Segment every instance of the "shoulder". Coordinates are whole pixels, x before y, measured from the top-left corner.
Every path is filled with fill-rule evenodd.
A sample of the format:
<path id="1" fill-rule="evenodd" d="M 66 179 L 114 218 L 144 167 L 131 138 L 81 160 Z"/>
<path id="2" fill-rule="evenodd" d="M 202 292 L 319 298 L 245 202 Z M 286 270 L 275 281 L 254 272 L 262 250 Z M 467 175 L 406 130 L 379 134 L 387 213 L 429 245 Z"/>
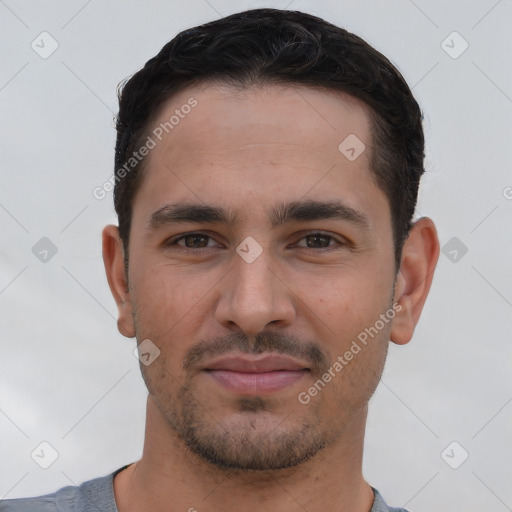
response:
<path id="1" fill-rule="evenodd" d="M 78 486 L 67 486 L 60 489 L 53 493 L 32 497 L 0 500 L 0 512 L 96 512 L 99 510 L 106 512 L 117 512 L 113 490 L 113 478 L 122 468 L 110 474 L 87 481 Z"/>
<path id="2" fill-rule="evenodd" d="M 75 498 L 78 487 L 71 486 L 67 486 L 53 493 L 34 497 L 11 499 L 5 499 L 0 501 L 0 512 L 43 512 L 72 511 Z"/>
<path id="3" fill-rule="evenodd" d="M 378 490 L 372 487 L 374 494 L 374 502 L 370 512 L 409 512 L 403 508 L 399 508 L 389 507 L 386 503 L 381 495 Z"/>

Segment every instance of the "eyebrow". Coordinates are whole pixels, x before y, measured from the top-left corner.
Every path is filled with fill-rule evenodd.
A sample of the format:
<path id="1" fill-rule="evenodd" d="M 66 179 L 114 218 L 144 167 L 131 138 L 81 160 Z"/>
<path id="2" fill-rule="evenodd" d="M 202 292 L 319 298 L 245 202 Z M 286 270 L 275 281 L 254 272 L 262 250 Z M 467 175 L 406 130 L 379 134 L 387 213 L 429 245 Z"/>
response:
<path id="1" fill-rule="evenodd" d="M 270 209 L 268 217 L 273 228 L 288 223 L 304 221 L 326 220 L 330 219 L 347 221 L 365 229 L 370 229 L 370 219 L 364 214 L 338 201 L 328 201 L 307 200 L 285 203 L 279 203 Z M 152 214 L 149 220 L 149 228 L 153 230 L 165 225 L 175 223 L 199 223 L 235 225 L 238 221 L 237 215 L 232 211 L 218 206 L 190 203 L 176 203 L 163 206 Z"/>

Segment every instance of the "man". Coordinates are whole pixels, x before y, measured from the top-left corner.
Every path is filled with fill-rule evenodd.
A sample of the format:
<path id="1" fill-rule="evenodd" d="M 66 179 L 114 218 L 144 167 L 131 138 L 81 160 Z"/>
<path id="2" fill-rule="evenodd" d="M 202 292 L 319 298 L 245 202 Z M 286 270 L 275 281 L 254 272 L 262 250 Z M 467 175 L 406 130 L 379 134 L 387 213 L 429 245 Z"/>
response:
<path id="1" fill-rule="evenodd" d="M 119 226 L 107 226 L 103 233 L 103 254 L 108 281 L 119 310 L 118 328 L 124 336 L 137 338 L 143 378 L 149 390 L 144 448 L 141 460 L 77 487 L 66 487 L 49 496 L 1 501 L 1 511 L 180 511 L 217 512 L 222 510 L 375 512 L 392 510 L 362 476 L 362 453 L 368 401 L 380 380 L 389 341 L 403 345 L 411 339 L 431 284 L 440 248 L 433 222 L 425 217 L 412 223 L 424 155 L 421 112 L 402 76 L 385 57 L 354 35 L 306 13 L 261 9 L 236 14 L 180 33 L 124 85 L 120 97 L 114 180 Z"/>

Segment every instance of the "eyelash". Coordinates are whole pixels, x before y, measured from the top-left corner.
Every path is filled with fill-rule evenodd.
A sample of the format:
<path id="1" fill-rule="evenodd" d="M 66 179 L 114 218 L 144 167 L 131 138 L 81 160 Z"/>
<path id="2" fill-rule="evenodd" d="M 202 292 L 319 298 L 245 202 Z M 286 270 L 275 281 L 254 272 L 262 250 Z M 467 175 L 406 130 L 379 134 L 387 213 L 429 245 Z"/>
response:
<path id="1" fill-rule="evenodd" d="M 178 245 L 178 242 L 190 236 L 202 236 L 209 239 L 213 239 L 210 235 L 200 232 L 191 232 L 180 235 L 165 242 L 165 247 L 171 247 L 179 253 L 196 254 L 204 253 L 204 251 L 212 247 L 192 248 Z M 310 249 L 314 251 L 327 251 L 339 249 L 347 244 L 343 241 L 337 239 L 333 236 L 320 231 L 313 231 L 305 234 L 299 241 L 299 242 L 311 236 L 322 236 L 328 238 L 330 242 L 334 240 L 335 244 L 326 247 L 312 248 L 301 246 L 299 247 L 303 249 Z"/>

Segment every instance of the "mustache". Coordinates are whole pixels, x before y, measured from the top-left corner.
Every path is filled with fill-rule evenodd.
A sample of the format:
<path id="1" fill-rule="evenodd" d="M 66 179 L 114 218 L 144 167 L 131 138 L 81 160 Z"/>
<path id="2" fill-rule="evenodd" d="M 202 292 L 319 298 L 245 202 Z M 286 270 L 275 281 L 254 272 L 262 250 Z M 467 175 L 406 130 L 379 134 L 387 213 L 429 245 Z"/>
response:
<path id="1" fill-rule="evenodd" d="M 312 373 L 321 375 L 329 369 L 329 359 L 314 341 L 302 341 L 292 335 L 286 335 L 271 331 L 266 331 L 258 334 L 252 343 L 248 336 L 243 333 L 236 333 L 226 336 L 217 337 L 212 340 L 203 340 L 186 352 L 182 367 L 185 371 L 192 369 L 206 359 L 236 351 L 248 354 L 260 354 L 264 352 L 276 353 L 304 360 L 310 364 Z"/>

